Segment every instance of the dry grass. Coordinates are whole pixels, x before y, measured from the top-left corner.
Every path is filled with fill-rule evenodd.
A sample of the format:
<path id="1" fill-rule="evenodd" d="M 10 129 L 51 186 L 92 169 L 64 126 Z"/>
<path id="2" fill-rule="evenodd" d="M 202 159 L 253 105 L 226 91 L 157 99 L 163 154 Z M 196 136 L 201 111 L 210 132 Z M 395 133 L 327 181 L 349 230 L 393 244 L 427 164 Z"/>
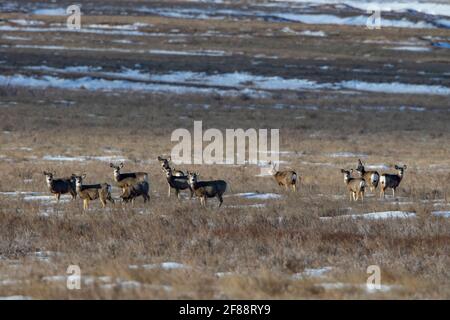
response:
<path id="1" fill-rule="evenodd" d="M 269 98 L 158 94 L 135 92 L 102 92 L 0 87 L 0 283 L 0 296 L 22 295 L 40 299 L 132 299 L 192 299 L 411 299 L 450 299 L 449 270 L 450 221 L 446 218 L 436 217 L 432 211 L 449 211 L 448 195 L 450 191 L 449 100 L 447 96 L 322 92 L 279 92 Z M 231 72 L 241 70 L 258 74 L 296 77 L 299 73 L 329 81 L 354 77 L 350 69 L 363 65 L 374 70 L 388 63 L 397 65 L 392 71 L 361 75 L 362 80 L 392 80 L 398 73 L 402 82 L 435 81 L 418 75 L 423 68 L 437 75 L 448 68 L 448 54 L 442 51 L 430 53 L 392 53 L 372 44 L 361 44 L 366 40 L 404 41 L 426 35 L 424 30 L 385 30 L 381 36 L 351 27 L 293 25 L 258 21 L 187 21 L 154 17 L 86 17 L 85 23 L 123 23 L 146 22 L 156 25 L 154 32 L 168 32 L 173 29 L 190 35 L 182 50 L 223 50 L 243 53 L 229 57 L 211 57 L 201 61 L 195 57 L 125 55 L 116 53 L 62 52 L 56 54 L 38 50 L 1 49 L 10 67 L 0 66 L 5 73 L 14 73 L 19 66 L 46 64 L 58 67 L 69 65 L 100 65 L 109 71 L 140 64 L 145 68 L 158 71 L 179 70 Z M 202 209 L 197 201 L 167 199 L 167 186 L 156 159 L 158 155 L 169 153 L 173 145 L 169 137 L 176 128 L 192 129 L 194 120 L 202 120 L 204 128 L 280 128 L 281 150 L 294 152 L 282 155 L 283 168 L 293 168 L 302 176 L 299 193 L 286 193 L 269 177 L 255 177 L 261 170 L 256 166 L 209 166 L 189 165 L 178 168 L 199 171 L 203 179 L 225 179 L 230 186 L 221 209 L 216 210 L 216 200 L 210 200 L 208 209 Z M 43 158 L 49 156 L 119 156 L 127 158 L 124 169 L 149 172 L 151 186 L 151 203 L 144 206 L 141 199 L 134 206 L 117 203 L 103 211 L 97 201 L 83 214 L 81 200 L 58 203 L 27 198 L 27 194 L 12 196 L 4 193 L 18 191 L 48 194 L 42 170 L 54 170 L 59 176 L 85 172 L 89 183 L 114 182 L 109 163 L 93 159 L 84 161 L 48 161 Z M 357 157 L 332 157 L 339 152 L 366 154 L 365 163 L 390 166 L 404 163 L 409 166 L 396 199 L 378 200 L 378 194 L 370 195 L 364 203 L 349 203 L 340 168 L 356 168 Z M 53 44 L 109 47 L 114 37 L 91 35 L 81 38 L 76 33 L 68 37 L 51 32 L 34 37 L 30 44 Z M 416 212 L 417 218 L 380 220 L 333 218 L 341 215 L 394 210 Z M 380 265 L 382 272 L 382 284 L 393 286 L 389 291 L 369 292 L 364 287 L 368 265 Z M 67 267 L 72 264 L 80 265 L 83 279 L 82 290 L 67 290 L 65 278 L 45 278 L 51 276 L 66 276 Z M 166 37 L 140 37 L 141 47 L 177 50 L 182 47 L 168 43 Z M 329 36 L 325 38 L 296 38 L 280 32 L 286 26 L 296 30 L 324 30 Z M 235 196 L 242 192 L 280 193 L 281 199 L 253 200 Z M 252 39 L 227 37 L 207 38 L 200 35 L 210 29 L 229 34 L 251 35 Z M 321 277 L 294 278 L 307 269 L 333 267 Z M 183 263 L 187 268 L 171 270 L 141 267 L 165 262 Z M 251 63 L 260 52 L 280 59 L 261 59 L 260 65 Z M 324 57 L 337 71 L 321 72 L 317 67 L 324 64 Z M 434 36 L 448 36 L 446 30 L 426 30 Z M 424 111 L 400 110 L 401 106 L 423 107 Z M 366 111 L 368 107 L 386 106 L 385 111 Z M 20 14 L 5 14 L 4 18 L 21 18 Z M 46 23 L 57 22 L 55 17 L 45 17 Z M 120 192 L 114 188 L 114 196 L 117 200 Z M 371 51 L 370 60 L 363 55 Z"/>

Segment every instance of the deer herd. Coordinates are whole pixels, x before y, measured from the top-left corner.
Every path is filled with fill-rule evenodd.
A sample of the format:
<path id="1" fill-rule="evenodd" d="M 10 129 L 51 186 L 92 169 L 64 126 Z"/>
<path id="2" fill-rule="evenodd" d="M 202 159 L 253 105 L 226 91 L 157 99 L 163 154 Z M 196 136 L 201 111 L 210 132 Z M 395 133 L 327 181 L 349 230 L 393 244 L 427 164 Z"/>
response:
<path id="1" fill-rule="evenodd" d="M 223 195 L 227 189 L 227 182 L 221 180 L 199 181 L 199 173 L 177 170 L 170 166 L 171 157 L 165 158 L 158 156 L 158 160 L 162 171 L 166 178 L 168 187 L 169 199 L 173 190 L 179 200 L 181 190 L 189 190 L 191 200 L 194 196 L 200 200 L 201 206 L 206 207 L 207 198 L 217 198 L 219 208 L 223 202 Z M 368 187 L 373 192 L 380 186 L 380 197 L 384 198 L 387 189 L 392 189 L 394 198 L 396 190 L 402 181 L 407 166 L 395 166 L 396 174 L 380 174 L 376 171 L 366 171 L 363 162 L 358 159 L 358 168 L 349 170 L 341 169 L 347 189 L 349 193 L 350 201 L 364 200 L 365 192 Z M 83 209 L 87 211 L 90 201 L 99 199 L 104 208 L 108 202 L 115 203 L 111 193 L 112 187 L 109 183 L 83 184 L 86 174 L 79 175 L 73 174 L 69 177 L 61 178 L 55 178 L 54 173 L 43 171 L 48 189 L 55 197 L 58 202 L 62 194 L 70 194 L 74 201 L 78 195 L 83 201 Z M 124 203 L 130 202 L 134 203 L 135 199 L 142 196 L 145 203 L 150 200 L 148 174 L 144 172 L 121 173 L 123 163 L 117 166 L 111 163 L 109 164 L 113 171 L 114 182 L 122 191 L 120 197 Z M 271 174 L 278 185 L 288 190 L 297 191 L 297 185 L 300 181 L 300 176 L 293 170 L 280 171 L 276 170 L 276 165 L 269 162 Z M 359 172 L 358 176 L 353 175 L 355 171 Z"/>

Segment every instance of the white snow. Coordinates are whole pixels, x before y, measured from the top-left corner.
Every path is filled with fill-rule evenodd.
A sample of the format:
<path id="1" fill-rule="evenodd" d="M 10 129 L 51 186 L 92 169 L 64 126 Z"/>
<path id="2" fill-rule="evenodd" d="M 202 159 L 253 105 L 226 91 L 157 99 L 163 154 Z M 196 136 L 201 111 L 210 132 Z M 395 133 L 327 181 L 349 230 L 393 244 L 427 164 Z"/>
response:
<path id="1" fill-rule="evenodd" d="M 338 5 L 336 4 L 346 5 L 360 10 L 365 12 L 369 9 L 374 8 L 378 8 L 382 11 L 389 12 L 401 12 L 414 11 L 431 15 L 437 15 L 450 16 L 450 4 L 438 3 L 434 1 L 400 0 L 369 0 L 365 1 L 351 0 L 273 0 L 279 2 L 305 3 L 316 4 L 331 4 Z"/>
<path id="2" fill-rule="evenodd" d="M 180 263 L 174 262 L 162 262 L 164 263 L 156 264 L 145 264 L 140 266 L 138 265 L 129 265 L 130 270 L 131 269 L 137 269 L 141 268 L 146 269 L 156 269 L 160 268 L 166 270 L 185 269 L 190 269 L 190 267 L 186 265 Z"/>
<path id="3" fill-rule="evenodd" d="M 399 219 L 412 218 L 416 217 L 416 214 L 412 212 L 396 211 L 387 211 L 385 212 L 377 212 L 358 214 L 343 215 L 332 217 L 322 217 L 319 219 L 324 220 L 338 219 L 345 218 L 349 218 L 356 219 L 360 218 L 372 220 L 389 219 Z"/>
<path id="4" fill-rule="evenodd" d="M 420 52 L 427 52 L 431 51 L 431 49 L 426 47 L 412 46 L 399 46 L 397 47 L 386 47 L 385 49 L 401 51 L 405 51 Z"/>
<path id="5" fill-rule="evenodd" d="M 62 8 L 50 8 L 46 9 L 37 9 L 33 11 L 33 14 L 38 15 L 58 16 L 63 16 L 67 15 L 66 10 Z"/>
<path id="6" fill-rule="evenodd" d="M 12 296 L 2 296 L 1 295 L 0 300 L 32 300 L 32 297 L 28 296 L 16 295 Z"/>
<path id="7" fill-rule="evenodd" d="M 334 268 L 330 267 L 325 267 L 321 268 L 308 268 L 303 271 L 304 272 L 294 274 L 292 277 L 297 280 L 314 277 L 315 278 L 319 277 L 319 278 L 324 276 L 324 275 L 329 272 Z"/>
<path id="8" fill-rule="evenodd" d="M 338 153 L 333 153 L 327 154 L 328 157 L 335 158 L 354 158 L 358 157 L 359 158 L 363 158 L 367 157 L 367 154 L 358 153 L 346 152 L 336 152 Z"/>
<path id="9" fill-rule="evenodd" d="M 116 161 L 120 162 L 127 161 L 128 159 L 124 157 L 120 156 L 116 156 L 112 155 L 108 156 L 76 156 L 70 157 L 72 156 L 50 155 L 45 155 L 42 159 L 42 160 L 49 161 L 59 161 L 63 162 L 67 161 L 69 162 L 78 161 L 83 162 L 81 161 L 97 160 L 95 161 L 111 162 Z"/>
<path id="10" fill-rule="evenodd" d="M 0 85 L 36 87 L 53 87 L 69 89 L 108 90 L 124 90 L 165 91 L 184 93 L 194 92 L 205 93 L 216 92 L 222 94 L 236 95 L 236 90 L 252 95 L 266 95 L 265 90 L 291 90 L 295 91 L 316 90 L 337 90 L 348 89 L 362 91 L 390 93 L 444 95 L 450 95 L 450 88 L 436 85 L 428 85 L 408 84 L 395 82 L 391 83 L 373 83 L 353 80 L 336 83 L 318 83 L 312 80 L 300 79 L 288 79 L 275 76 L 262 76 L 241 72 L 217 74 L 212 74 L 184 71 L 156 74 L 145 73 L 138 70 L 126 69 L 119 72 L 100 72 L 96 69 L 88 67 L 80 67 L 60 69 L 40 66 L 31 68 L 60 73 L 64 74 L 75 71 L 79 73 L 86 73 L 86 77 L 65 79 L 52 76 L 29 77 L 19 74 L 12 76 L 0 75 Z M 98 75 L 108 78 L 119 78 L 116 80 L 98 79 Z M 88 77 L 91 72 L 95 72 L 96 78 Z M 217 88 L 230 88 L 227 93 Z M 51 45 L 48 49 L 59 49 Z M 158 82 L 158 84 L 150 84 L 144 82 Z M 202 87 L 193 87 L 189 85 L 201 85 Z M 144 81 L 143 84 L 137 81 Z M 201 54 L 209 54 L 204 52 Z"/>
<path id="11" fill-rule="evenodd" d="M 247 199 L 254 199 L 263 200 L 274 199 L 278 199 L 282 198 L 282 195 L 277 194 L 273 193 L 259 193 L 250 192 L 246 193 L 239 193 L 234 195 L 240 197 Z"/>
<path id="12" fill-rule="evenodd" d="M 376 92 L 392 93 L 411 94 L 421 94 L 438 95 L 442 95 L 446 96 L 450 95 L 450 88 L 436 85 L 429 85 L 407 84 L 395 82 L 389 83 L 373 83 L 361 81 L 354 80 L 352 81 L 344 81 L 337 84 L 343 88 L 363 91 Z"/>
<path id="13" fill-rule="evenodd" d="M 393 289 L 399 288 L 399 286 L 391 285 L 385 285 L 363 284 L 354 284 L 348 283 L 337 282 L 333 283 L 321 283 L 317 285 L 320 286 L 327 290 L 335 290 L 344 289 L 355 288 L 359 288 L 366 291 L 368 293 L 384 292 L 388 292 L 392 290 Z"/>

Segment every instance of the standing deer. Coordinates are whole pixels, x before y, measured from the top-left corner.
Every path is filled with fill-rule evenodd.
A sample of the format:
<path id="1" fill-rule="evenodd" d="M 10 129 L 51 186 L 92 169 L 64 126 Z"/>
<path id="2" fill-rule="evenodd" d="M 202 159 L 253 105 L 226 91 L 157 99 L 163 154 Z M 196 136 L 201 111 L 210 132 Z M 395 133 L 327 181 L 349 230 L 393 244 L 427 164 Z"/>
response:
<path id="1" fill-rule="evenodd" d="M 103 209 L 106 205 L 106 200 L 111 201 L 109 202 L 114 203 L 111 194 L 111 186 L 107 183 L 88 185 L 83 185 L 83 179 L 87 176 L 84 174 L 80 176 L 73 175 L 75 179 L 76 187 L 78 194 L 83 201 L 83 209 L 87 210 L 89 206 L 89 201 L 93 200 L 100 199 Z"/>
<path id="2" fill-rule="evenodd" d="M 150 200 L 149 191 L 149 184 L 146 180 L 141 182 L 136 183 L 138 184 L 127 186 L 125 192 L 119 197 L 121 197 L 123 202 L 129 202 L 131 201 L 134 205 L 134 201 L 136 197 L 142 196 L 144 200 L 144 204 L 145 203 Z"/>
<path id="3" fill-rule="evenodd" d="M 180 190 L 184 190 L 189 189 L 190 191 L 190 198 L 192 199 L 193 195 L 193 191 L 188 181 L 188 177 L 186 176 L 175 176 L 172 174 L 172 170 L 169 166 L 169 168 L 162 168 L 162 170 L 166 176 L 169 188 L 168 189 L 168 197 L 170 198 L 171 193 L 171 189 L 174 189 L 176 195 L 179 200 L 180 197 Z"/>
<path id="4" fill-rule="evenodd" d="M 148 182 L 148 174 L 144 172 L 124 173 L 120 173 L 120 171 L 123 167 L 125 165 L 121 162 L 119 166 L 115 166 L 111 163 L 110 162 L 110 167 L 114 169 L 114 179 L 118 186 L 118 187 L 122 188 L 122 193 L 125 193 L 127 187 L 130 186 L 137 184 L 139 182 L 144 181 Z"/>
<path id="5" fill-rule="evenodd" d="M 358 201 L 360 197 L 363 202 L 364 198 L 366 183 L 364 179 L 365 178 L 356 178 L 352 177 L 353 169 L 350 171 L 342 169 L 341 168 L 341 173 L 345 174 L 344 175 L 344 181 L 347 186 L 348 191 L 350 196 L 350 201 Z"/>
<path id="6" fill-rule="evenodd" d="M 385 198 L 385 193 L 386 189 L 391 188 L 393 191 L 393 196 L 395 199 L 395 194 L 396 190 L 400 184 L 404 176 L 404 172 L 407 168 L 406 164 L 402 167 L 395 165 L 395 169 L 397 170 L 397 174 L 383 174 L 380 179 L 381 189 L 380 197 Z"/>
<path id="7" fill-rule="evenodd" d="M 358 162 L 358 166 L 356 170 L 357 171 L 359 172 L 361 176 L 366 182 L 369 186 L 371 192 L 374 192 L 378 186 L 380 179 L 380 174 L 376 171 L 366 171 L 364 166 L 361 160 L 359 158 Z"/>
<path id="8" fill-rule="evenodd" d="M 73 176 L 67 178 L 63 178 L 55 179 L 54 176 L 55 174 L 48 172 L 44 171 L 43 173 L 46 179 L 47 186 L 50 192 L 55 195 L 57 202 L 59 202 L 61 194 L 65 194 L 70 193 L 74 201 L 77 195 L 76 190 L 75 181 Z"/>
<path id="9" fill-rule="evenodd" d="M 176 168 L 171 168 L 170 166 L 171 156 L 170 156 L 167 158 L 162 158 L 161 156 L 157 156 L 159 157 L 157 158 L 160 164 L 163 169 L 171 169 L 173 177 L 174 176 L 186 176 L 183 171 L 177 170 L 174 169 Z"/>
<path id="10" fill-rule="evenodd" d="M 291 187 L 293 191 L 297 191 L 297 180 L 299 180 L 299 177 L 296 172 L 291 170 L 281 171 L 277 171 L 276 168 L 276 164 L 269 161 L 269 165 L 271 165 L 270 174 L 272 174 L 276 181 L 279 186 L 284 186 L 286 190 L 289 190 L 289 187 Z"/>
<path id="11" fill-rule="evenodd" d="M 201 206 L 206 207 L 207 198 L 211 198 L 216 197 L 219 201 L 219 208 L 222 204 L 223 200 L 222 196 L 226 190 L 227 186 L 226 182 L 222 180 L 206 181 L 198 181 L 198 173 L 194 173 L 188 172 L 188 176 L 187 174 L 189 184 L 195 195 L 200 198 Z"/>

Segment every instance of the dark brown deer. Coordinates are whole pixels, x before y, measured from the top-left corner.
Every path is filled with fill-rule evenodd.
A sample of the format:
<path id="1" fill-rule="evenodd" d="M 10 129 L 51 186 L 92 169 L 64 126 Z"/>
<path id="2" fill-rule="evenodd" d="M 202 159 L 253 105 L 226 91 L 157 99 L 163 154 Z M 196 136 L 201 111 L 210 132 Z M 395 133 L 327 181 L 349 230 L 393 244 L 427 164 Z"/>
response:
<path id="1" fill-rule="evenodd" d="M 356 170 L 360 173 L 361 177 L 365 180 L 371 191 L 373 192 L 377 189 L 380 179 L 380 174 L 376 171 L 366 171 L 364 166 L 361 160 L 359 158 L 358 162 L 358 166 Z"/>
<path id="2" fill-rule="evenodd" d="M 404 176 L 404 172 L 407 168 L 406 164 L 402 167 L 397 165 L 395 165 L 395 169 L 397 170 L 397 174 L 385 174 L 381 175 L 380 179 L 381 189 L 380 197 L 385 198 L 385 191 L 390 187 L 393 191 L 393 197 L 395 198 L 396 189 L 397 189 L 401 182 Z"/>
<path id="3" fill-rule="evenodd" d="M 46 179 L 47 186 L 50 192 L 55 195 L 57 202 L 59 202 L 61 194 L 65 194 L 70 193 L 74 201 L 77 195 L 76 191 L 75 180 L 73 176 L 64 178 L 60 178 L 56 179 L 54 177 L 54 173 L 44 171 L 43 173 Z"/>
<path id="4" fill-rule="evenodd" d="M 171 168 L 170 165 L 171 160 L 171 156 L 170 156 L 167 158 L 162 158 L 161 156 L 157 156 L 159 157 L 157 158 L 160 164 L 163 169 L 171 169 L 173 177 L 174 176 L 186 176 L 184 172 L 180 170 L 175 170 L 175 168 Z"/>
<path id="5" fill-rule="evenodd" d="M 202 206 L 206 207 L 207 198 L 211 198 L 216 197 L 219 201 L 219 207 L 222 205 L 223 201 L 222 197 L 225 192 L 227 188 L 227 184 L 224 180 L 204 181 L 198 181 L 198 173 L 194 173 L 188 172 L 188 176 L 187 174 L 189 184 L 192 189 L 195 196 L 199 197 Z"/>
<path id="6" fill-rule="evenodd" d="M 350 201 L 358 201 L 360 197 L 362 201 L 364 200 L 364 196 L 365 192 L 366 184 L 365 180 L 362 178 L 356 178 L 352 177 L 353 169 L 350 171 L 342 169 L 341 168 L 341 173 L 345 174 L 344 175 L 344 181 L 347 186 L 348 191 L 350 196 Z"/>
<path id="7" fill-rule="evenodd" d="M 299 177 L 296 172 L 291 170 L 281 171 L 276 170 L 276 164 L 271 162 L 268 163 L 271 167 L 270 172 L 279 186 L 284 186 L 287 191 L 291 187 L 293 191 L 297 191 L 297 182 L 299 179 Z"/>
<path id="8" fill-rule="evenodd" d="M 122 193 L 124 193 L 126 188 L 129 186 L 135 185 L 139 182 L 144 181 L 148 182 L 148 174 L 144 172 L 122 173 L 119 171 L 123 168 L 124 164 L 122 163 L 121 162 L 119 166 L 115 166 L 111 163 L 110 162 L 110 167 L 114 169 L 114 179 L 117 184 L 118 187 L 122 188 Z"/>
<path id="9" fill-rule="evenodd" d="M 127 186 L 125 192 L 119 197 L 121 197 L 123 202 L 129 202 L 131 201 L 134 205 L 134 201 L 137 197 L 142 196 L 144 200 L 144 204 L 145 203 L 150 200 L 149 191 L 149 186 L 148 182 L 144 181 L 140 182 L 136 183 L 138 184 Z"/>
<path id="10" fill-rule="evenodd" d="M 190 191 L 190 198 L 194 197 L 193 196 L 193 191 L 190 185 L 189 186 L 188 177 L 186 176 L 175 176 L 172 174 L 172 170 L 169 166 L 169 168 L 161 168 L 164 173 L 166 177 L 169 188 L 168 191 L 168 196 L 170 199 L 171 191 L 173 188 L 178 199 L 180 198 L 180 190 L 184 190 L 189 189 Z"/>
<path id="11" fill-rule="evenodd" d="M 111 195 L 111 186 L 106 183 L 87 185 L 83 185 L 83 179 L 87 176 L 84 174 L 80 176 L 73 175 L 75 179 L 76 187 L 77 192 L 81 199 L 83 199 L 83 209 L 87 210 L 89 206 L 89 201 L 100 199 L 103 208 L 106 207 L 106 200 L 110 201 L 111 203 L 115 203 Z"/>

